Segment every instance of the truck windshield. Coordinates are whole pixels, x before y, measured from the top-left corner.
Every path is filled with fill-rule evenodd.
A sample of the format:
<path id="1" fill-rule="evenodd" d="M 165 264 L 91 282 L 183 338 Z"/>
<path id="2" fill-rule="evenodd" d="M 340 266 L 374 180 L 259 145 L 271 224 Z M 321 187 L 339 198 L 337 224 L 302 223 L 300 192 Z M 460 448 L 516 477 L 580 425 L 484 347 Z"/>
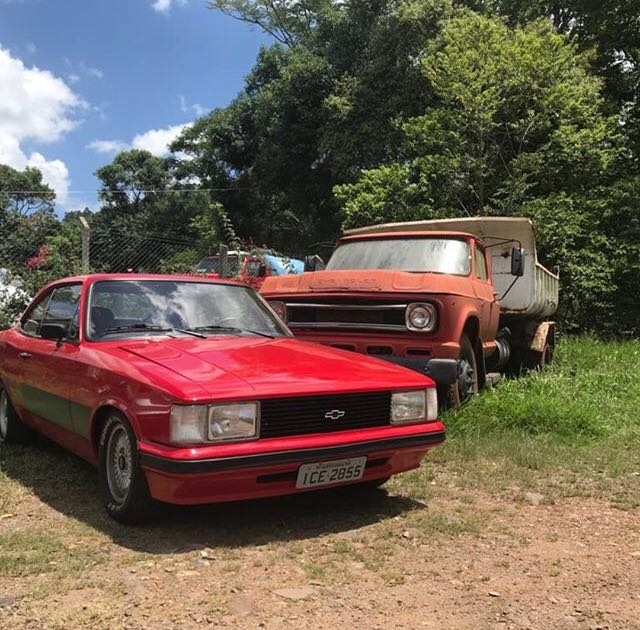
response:
<path id="1" fill-rule="evenodd" d="M 468 275 L 470 271 L 470 245 L 465 240 L 449 238 L 390 238 L 384 239 L 376 238 L 372 239 L 345 242 L 337 247 L 326 266 L 326 270 L 373 269 L 383 269 L 413 272 L 427 272 L 460 275 Z"/>

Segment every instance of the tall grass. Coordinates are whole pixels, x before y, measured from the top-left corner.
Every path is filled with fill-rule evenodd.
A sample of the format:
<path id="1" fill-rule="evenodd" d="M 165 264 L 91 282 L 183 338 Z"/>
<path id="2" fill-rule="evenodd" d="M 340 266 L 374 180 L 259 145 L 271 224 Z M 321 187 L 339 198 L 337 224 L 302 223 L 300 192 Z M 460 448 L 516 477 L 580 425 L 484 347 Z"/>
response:
<path id="1" fill-rule="evenodd" d="M 531 373 L 521 378 L 504 382 L 492 390 L 486 391 L 471 404 L 446 415 L 447 424 L 451 437 L 475 434 L 479 430 L 489 433 L 496 431 L 515 430 L 534 436 L 544 434 L 570 442 L 609 437 L 630 431 L 635 432 L 640 426 L 640 341 L 604 342 L 591 338 L 570 338 L 562 340 L 557 349 L 553 365 L 542 373 Z"/>
<path id="2" fill-rule="evenodd" d="M 640 503 L 640 476 L 640 341 L 604 342 L 588 337 L 563 339 L 558 346 L 553 365 L 542 373 L 531 373 L 515 380 L 504 381 L 493 389 L 487 390 L 459 410 L 447 412 L 444 417 L 448 432 L 446 445 L 432 452 L 431 462 L 446 464 L 448 470 L 453 469 L 461 483 L 502 490 L 511 487 L 539 487 L 552 494 L 555 487 L 566 493 L 607 495 L 629 504 L 629 497 L 636 496 Z"/>

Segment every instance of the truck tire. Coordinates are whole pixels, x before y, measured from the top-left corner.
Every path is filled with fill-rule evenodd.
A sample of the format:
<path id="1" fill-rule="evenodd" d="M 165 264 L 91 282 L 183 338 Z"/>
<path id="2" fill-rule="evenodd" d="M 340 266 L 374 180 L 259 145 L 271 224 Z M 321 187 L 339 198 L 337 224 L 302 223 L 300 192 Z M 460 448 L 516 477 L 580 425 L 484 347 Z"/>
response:
<path id="1" fill-rule="evenodd" d="M 447 388 L 447 397 L 446 404 L 448 408 L 456 408 L 465 403 L 478 393 L 478 373 L 477 358 L 472 343 L 467 334 L 463 334 L 460 340 L 460 353 L 459 358 L 461 365 L 460 375 L 457 382 Z"/>
<path id="2" fill-rule="evenodd" d="M 523 362 L 523 366 L 524 370 L 533 371 L 542 371 L 552 363 L 554 347 L 548 343 L 545 344 L 540 352 L 529 349 L 526 350 Z"/>

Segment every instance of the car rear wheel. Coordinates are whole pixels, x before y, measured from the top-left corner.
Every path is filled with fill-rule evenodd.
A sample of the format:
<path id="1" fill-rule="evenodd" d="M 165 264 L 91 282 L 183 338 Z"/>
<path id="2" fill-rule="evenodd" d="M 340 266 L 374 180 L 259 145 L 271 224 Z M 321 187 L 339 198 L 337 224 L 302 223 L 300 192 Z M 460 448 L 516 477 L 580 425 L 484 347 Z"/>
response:
<path id="1" fill-rule="evenodd" d="M 99 470 L 100 490 L 107 513 L 116 520 L 124 524 L 135 524 L 147 521 L 152 516 L 155 503 L 150 495 L 145 475 L 139 465 L 139 456 L 136 437 L 127 420 L 120 413 L 114 412 L 109 415 L 100 435 L 99 452 Z"/>
<path id="2" fill-rule="evenodd" d="M 0 442 L 26 444 L 32 441 L 34 436 L 33 431 L 22 422 L 10 401 L 4 387 L 0 383 Z"/>

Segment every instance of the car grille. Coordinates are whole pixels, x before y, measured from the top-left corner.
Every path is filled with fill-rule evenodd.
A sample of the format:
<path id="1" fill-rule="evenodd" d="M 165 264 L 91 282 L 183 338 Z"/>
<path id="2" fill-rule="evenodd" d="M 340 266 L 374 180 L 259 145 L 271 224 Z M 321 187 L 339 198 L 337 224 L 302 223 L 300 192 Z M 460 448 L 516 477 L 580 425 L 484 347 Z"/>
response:
<path id="1" fill-rule="evenodd" d="M 264 438 L 302 435 L 316 433 L 324 433 L 388 425 L 390 421 L 391 392 L 367 392 L 365 393 L 296 397 L 262 400 L 261 405 L 261 414 L 260 435 Z"/>

